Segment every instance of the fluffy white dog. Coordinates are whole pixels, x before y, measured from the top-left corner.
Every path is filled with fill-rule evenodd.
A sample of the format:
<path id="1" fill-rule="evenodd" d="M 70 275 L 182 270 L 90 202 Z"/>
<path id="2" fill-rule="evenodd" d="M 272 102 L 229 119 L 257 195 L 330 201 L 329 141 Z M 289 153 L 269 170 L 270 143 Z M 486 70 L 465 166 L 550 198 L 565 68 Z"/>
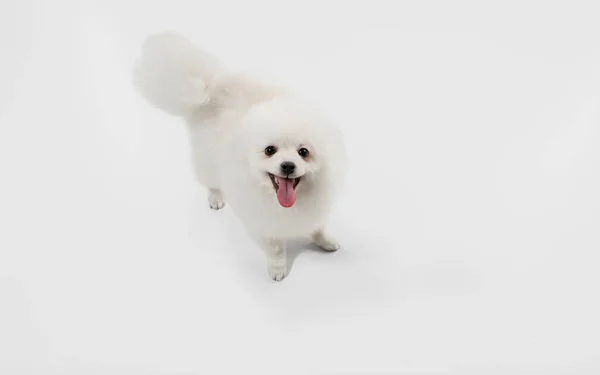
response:
<path id="1" fill-rule="evenodd" d="M 325 251 L 336 251 L 339 244 L 325 233 L 325 227 L 332 205 L 344 182 L 346 165 L 346 152 L 341 134 L 318 109 L 285 89 L 244 74 L 232 73 L 214 57 L 177 34 L 164 33 L 151 36 L 144 43 L 140 58 L 134 69 L 134 84 L 151 104 L 186 121 L 191 141 L 193 160 L 197 180 L 208 189 L 210 208 L 217 210 L 223 208 L 225 201 L 230 205 L 249 233 L 266 253 L 269 275 L 277 282 L 287 276 L 286 242 L 291 239 L 310 238 Z"/>

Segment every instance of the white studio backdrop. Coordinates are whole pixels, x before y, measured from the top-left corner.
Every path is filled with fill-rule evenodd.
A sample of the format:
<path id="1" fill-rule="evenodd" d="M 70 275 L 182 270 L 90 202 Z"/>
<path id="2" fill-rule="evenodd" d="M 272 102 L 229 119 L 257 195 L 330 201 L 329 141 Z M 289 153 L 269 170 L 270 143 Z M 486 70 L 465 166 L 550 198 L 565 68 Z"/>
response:
<path id="1" fill-rule="evenodd" d="M 484 374 L 594 374 L 600 372 L 600 112 L 600 5 L 596 2 L 238 1 L 22 1 L 2 1 L 0 8 L 0 374 L 152 375 L 165 374 L 368 374 L 387 373 Z M 204 192 L 193 180 L 185 128 L 177 121 L 148 106 L 131 87 L 130 69 L 145 35 L 164 30 L 179 31 L 235 68 L 267 73 L 320 102 L 341 125 L 350 152 L 351 174 L 331 221 L 331 229 L 344 247 L 334 255 L 296 248 L 290 276 L 278 285 L 268 278 L 262 254 L 247 237 L 231 211 L 211 212 Z"/>

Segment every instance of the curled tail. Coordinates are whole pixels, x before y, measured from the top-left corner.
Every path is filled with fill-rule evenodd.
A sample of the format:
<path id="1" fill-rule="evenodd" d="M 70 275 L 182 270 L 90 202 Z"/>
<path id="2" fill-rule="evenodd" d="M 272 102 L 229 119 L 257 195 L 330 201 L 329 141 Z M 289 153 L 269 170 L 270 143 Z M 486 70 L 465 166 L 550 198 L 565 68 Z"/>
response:
<path id="1" fill-rule="evenodd" d="M 133 73 L 133 83 L 146 99 L 154 106 L 176 116 L 187 116 L 199 107 L 207 103 L 210 99 L 208 94 L 207 87 L 215 77 L 228 73 L 227 69 L 212 55 L 202 50 L 188 40 L 178 34 L 170 33 L 163 33 L 150 36 L 145 41 L 142 47 L 141 56 L 135 65 Z"/>

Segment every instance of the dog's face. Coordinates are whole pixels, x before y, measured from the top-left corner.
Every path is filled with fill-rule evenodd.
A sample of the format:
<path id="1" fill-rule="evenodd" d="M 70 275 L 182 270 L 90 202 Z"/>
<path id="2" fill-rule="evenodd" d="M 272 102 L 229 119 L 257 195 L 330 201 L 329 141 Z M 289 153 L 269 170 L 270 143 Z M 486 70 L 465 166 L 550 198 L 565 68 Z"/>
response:
<path id="1" fill-rule="evenodd" d="M 301 184 L 310 182 L 310 180 L 316 177 L 320 168 L 318 157 L 318 152 L 310 145 L 308 140 L 274 137 L 267 141 L 265 147 L 256 151 L 251 159 L 251 165 L 258 173 L 259 180 L 264 184 L 270 182 L 279 203 L 283 207 L 288 208 L 293 206 L 296 201 L 296 190 Z"/>
<path id="2" fill-rule="evenodd" d="M 253 179 L 272 195 L 282 207 L 289 208 L 296 204 L 297 199 L 310 200 L 312 194 L 321 194 L 323 189 L 334 190 L 342 183 L 344 164 L 343 144 L 336 131 L 321 116 L 305 106 L 292 105 L 285 102 L 269 102 L 262 105 L 249 113 L 243 123 L 247 139 L 249 168 Z"/>

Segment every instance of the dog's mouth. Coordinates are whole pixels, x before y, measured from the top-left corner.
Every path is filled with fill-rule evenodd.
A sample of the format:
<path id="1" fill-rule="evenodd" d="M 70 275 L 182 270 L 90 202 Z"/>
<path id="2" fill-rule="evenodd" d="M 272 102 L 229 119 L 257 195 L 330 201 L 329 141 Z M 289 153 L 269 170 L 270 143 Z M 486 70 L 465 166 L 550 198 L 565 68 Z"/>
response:
<path id="1" fill-rule="evenodd" d="M 287 208 L 292 207 L 296 200 L 296 195 L 295 190 L 299 183 L 302 177 L 292 178 L 281 177 L 270 173 L 268 173 L 274 188 L 276 192 L 278 201 L 281 206 Z"/>

